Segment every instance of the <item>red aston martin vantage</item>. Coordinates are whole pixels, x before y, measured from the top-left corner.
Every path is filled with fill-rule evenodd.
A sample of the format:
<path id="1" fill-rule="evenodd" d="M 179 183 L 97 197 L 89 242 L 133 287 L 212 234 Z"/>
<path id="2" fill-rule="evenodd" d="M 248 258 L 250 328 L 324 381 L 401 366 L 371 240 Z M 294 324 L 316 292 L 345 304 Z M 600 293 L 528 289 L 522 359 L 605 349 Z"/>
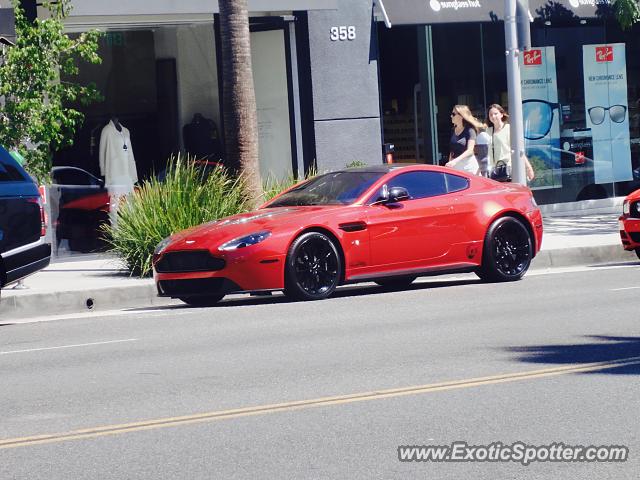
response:
<path id="1" fill-rule="evenodd" d="M 623 203 L 623 214 L 619 218 L 619 230 L 623 247 L 626 250 L 634 250 L 640 260 L 640 190 L 636 190 L 627 196 Z"/>
<path id="2" fill-rule="evenodd" d="M 227 293 L 284 290 L 286 295 L 296 299 L 317 300 L 329 297 L 340 284 L 368 281 L 391 287 L 409 285 L 416 277 L 436 273 L 475 272 L 486 281 L 519 281 L 540 248 L 542 237 L 542 216 L 528 188 L 515 184 L 507 184 L 437 166 L 415 165 L 382 165 L 337 171 L 317 176 L 290 188 L 255 211 L 217 220 L 178 233 L 162 241 L 154 252 L 154 274 L 159 295 L 178 298 L 191 305 L 209 305 L 218 302 Z"/>

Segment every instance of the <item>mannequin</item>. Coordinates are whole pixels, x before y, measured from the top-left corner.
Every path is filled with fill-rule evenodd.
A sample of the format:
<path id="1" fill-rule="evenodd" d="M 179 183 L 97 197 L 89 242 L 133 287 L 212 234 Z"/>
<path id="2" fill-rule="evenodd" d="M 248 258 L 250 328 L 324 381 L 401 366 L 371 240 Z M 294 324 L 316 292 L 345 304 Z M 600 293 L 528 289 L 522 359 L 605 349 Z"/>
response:
<path id="1" fill-rule="evenodd" d="M 136 165 L 130 138 L 129 130 L 122 125 L 116 116 L 112 115 L 110 121 L 102 128 L 100 139 L 99 160 L 100 172 L 105 178 L 105 184 L 110 194 L 110 215 L 112 226 L 117 222 L 117 209 L 119 204 L 125 197 L 133 192 L 134 185 L 138 180 Z"/>
<path id="2" fill-rule="evenodd" d="M 183 135 L 185 150 L 199 159 L 206 158 L 217 160 L 221 158 L 221 147 L 217 127 L 214 121 L 205 117 L 200 113 L 195 113 L 190 123 L 183 126 Z"/>
<path id="3" fill-rule="evenodd" d="M 119 120 L 117 116 L 113 115 L 111 117 L 111 121 L 119 132 L 121 132 L 123 127 L 122 126 L 119 122 Z"/>

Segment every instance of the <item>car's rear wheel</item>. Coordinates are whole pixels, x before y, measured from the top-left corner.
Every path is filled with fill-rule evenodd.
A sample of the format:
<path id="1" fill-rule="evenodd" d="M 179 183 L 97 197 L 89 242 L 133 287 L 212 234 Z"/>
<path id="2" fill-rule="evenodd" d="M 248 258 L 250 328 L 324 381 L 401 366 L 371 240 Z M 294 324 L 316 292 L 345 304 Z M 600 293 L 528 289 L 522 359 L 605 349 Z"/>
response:
<path id="1" fill-rule="evenodd" d="M 294 241 L 289 249 L 286 262 L 285 281 L 285 294 L 292 298 L 302 300 L 320 300 L 328 297 L 334 292 L 340 281 L 342 268 L 342 261 L 335 243 L 325 234 L 318 232 L 309 232 L 300 236 Z"/>
<path id="2" fill-rule="evenodd" d="M 636 254 L 639 259 L 640 259 L 640 248 L 636 248 L 635 251 Z"/>
<path id="3" fill-rule="evenodd" d="M 375 280 L 375 283 L 387 289 L 400 289 L 405 288 L 412 284 L 416 278 L 414 275 L 409 277 L 403 277 L 383 279 Z"/>
<path id="4" fill-rule="evenodd" d="M 187 304 L 191 306 L 205 307 L 209 306 L 213 306 L 219 302 L 225 296 L 221 294 L 216 295 L 212 295 L 189 297 L 179 297 L 180 300 Z"/>
<path id="5" fill-rule="evenodd" d="M 513 217 L 501 217 L 492 223 L 485 236 L 482 265 L 476 272 L 479 277 L 486 281 L 515 281 L 521 279 L 528 269 L 532 258 L 532 240 L 527 228 L 517 219 Z"/>

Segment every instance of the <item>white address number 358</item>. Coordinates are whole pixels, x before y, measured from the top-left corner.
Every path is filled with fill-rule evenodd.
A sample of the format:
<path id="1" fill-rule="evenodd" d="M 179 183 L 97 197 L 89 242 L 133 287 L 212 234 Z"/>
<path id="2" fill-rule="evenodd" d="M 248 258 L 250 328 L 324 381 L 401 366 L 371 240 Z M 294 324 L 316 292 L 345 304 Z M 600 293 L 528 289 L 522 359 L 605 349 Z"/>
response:
<path id="1" fill-rule="evenodd" d="M 356 30 L 355 26 L 335 26 L 330 28 L 330 41 L 338 41 L 355 40 L 356 36 Z"/>

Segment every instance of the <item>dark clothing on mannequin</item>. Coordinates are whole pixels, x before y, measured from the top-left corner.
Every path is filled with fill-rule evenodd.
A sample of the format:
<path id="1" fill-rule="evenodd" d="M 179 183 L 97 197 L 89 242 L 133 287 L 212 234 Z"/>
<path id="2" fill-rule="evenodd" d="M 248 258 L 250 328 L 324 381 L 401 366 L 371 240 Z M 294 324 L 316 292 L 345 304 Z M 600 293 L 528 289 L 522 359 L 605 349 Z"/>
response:
<path id="1" fill-rule="evenodd" d="M 190 154 L 199 159 L 207 157 L 212 160 L 219 160 L 221 157 L 221 147 L 217 127 L 214 121 L 205 117 L 200 114 L 195 114 L 191 122 L 183 127 L 183 135 L 185 150 Z"/>

